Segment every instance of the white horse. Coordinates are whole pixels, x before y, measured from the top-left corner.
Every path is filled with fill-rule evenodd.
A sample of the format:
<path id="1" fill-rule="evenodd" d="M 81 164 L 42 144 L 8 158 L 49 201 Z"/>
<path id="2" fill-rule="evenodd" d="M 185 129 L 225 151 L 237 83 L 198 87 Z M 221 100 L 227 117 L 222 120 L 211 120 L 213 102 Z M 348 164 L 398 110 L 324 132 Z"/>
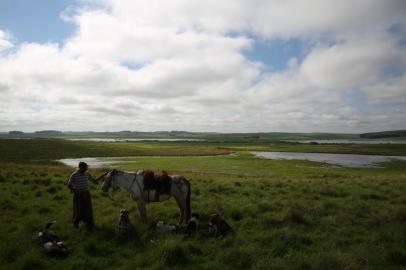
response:
<path id="1" fill-rule="evenodd" d="M 157 195 L 155 190 L 144 190 L 144 178 L 145 174 L 144 171 L 130 172 L 126 172 L 114 170 L 107 173 L 104 181 L 102 184 L 102 189 L 105 193 L 112 187 L 114 191 L 114 186 L 120 186 L 127 190 L 130 194 L 130 197 L 136 201 L 142 221 L 146 223 L 147 217 L 145 204 L 151 202 L 161 202 L 167 200 L 173 196 L 175 199 L 180 209 L 180 218 L 179 222 L 180 224 L 190 219 L 191 212 L 190 205 L 190 195 L 191 191 L 190 182 L 185 177 L 178 175 L 173 175 L 169 176 L 171 184 L 169 194 L 161 194 Z"/>

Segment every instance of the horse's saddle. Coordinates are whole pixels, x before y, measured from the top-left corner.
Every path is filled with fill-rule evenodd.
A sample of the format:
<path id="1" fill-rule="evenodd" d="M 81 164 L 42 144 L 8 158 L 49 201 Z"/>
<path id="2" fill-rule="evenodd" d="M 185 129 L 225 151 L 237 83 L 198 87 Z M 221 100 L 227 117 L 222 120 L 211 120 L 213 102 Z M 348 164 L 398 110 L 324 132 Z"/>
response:
<path id="1" fill-rule="evenodd" d="M 156 200 L 158 200 L 158 196 L 161 194 L 170 194 L 171 184 L 172 180 L 170 176 L 168 175 L 166 171 L 162 171 L 159 175 L 155 175 L 153 171 L 149 170 L 145 170 L 144 172 L 143 170 L 143 190 L 146 191 L 152 191 L 152 190 L 156 191 Z"/>

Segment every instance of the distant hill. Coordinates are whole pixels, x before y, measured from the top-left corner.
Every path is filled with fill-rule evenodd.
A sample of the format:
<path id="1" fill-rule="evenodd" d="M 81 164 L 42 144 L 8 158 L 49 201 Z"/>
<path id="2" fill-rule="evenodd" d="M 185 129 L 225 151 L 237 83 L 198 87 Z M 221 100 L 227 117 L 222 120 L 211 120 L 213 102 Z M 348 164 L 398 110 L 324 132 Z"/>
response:
<path id="1" fill-rule="evenodd" d="M 62 134 L 63 132 L 56 130 L 42 130 L 40 131 L 36 131 L 33 133 L 38 134 L 42 134 L 55 135 Z"/>
<path id="2" fill-rule="evenodd" d="M 334 139 L 355 139 L 359 138 L 359 134 L 346 134 L 324 133 L 296 133 L 274 132 L 244 133 L 229 133 L 207 132 L 193 132 L 177 130 L 167 131 L 154 131 L 148 132 L 124 130 L 115 132 L 113 131 L 98 132 L 92 131 L 78 132 L 70 131 L 64 132 L 56 130 L 40 130 L 42 131 L 28 132 L 24 132 L 24 138 L 49 138 L 72 139 L 97 138 L 119 138 L 124 139 L 128 138 L 151 139 L 195 139 L 216 142 L 265 142 L 307 140 Z M 17 134 L 14 132 L 1 134 L 0 132 L 0 139 L 22 137 L 22 134 Z"/>
<path id="3" fill-rule="evenodd" d="M 24 135 L 24 132 L 20 131 L 9 131 L 9 133 L 7 134 L 12 135 Z"/>
<path id="4" fill-rule="evenodd" d="M 397 130 L 395 131 L 386 131 L 380 132 L 368 133 L 360 134 L 360 138 L 366 138 L 370 139 L 379 138 L 389 138 L 402 137 L 406 137 L 406 130 Z"/>

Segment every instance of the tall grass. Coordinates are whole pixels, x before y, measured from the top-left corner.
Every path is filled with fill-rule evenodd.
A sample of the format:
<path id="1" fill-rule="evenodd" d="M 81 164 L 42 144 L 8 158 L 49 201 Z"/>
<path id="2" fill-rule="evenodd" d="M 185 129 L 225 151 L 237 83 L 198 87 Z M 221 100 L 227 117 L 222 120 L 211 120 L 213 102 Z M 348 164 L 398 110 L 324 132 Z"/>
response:
<path id="1" fill-rule="evenodd" d="M 256 159 L 246 153 L 235 156 L 212 158 L 176 158 L 168 157 L 144 158 L 135 163 L 126 165 L 126 169 L 145 168 L 165 168 L 185 175 L 192 182 L 192 211 L 201 214 L 201 226 L 195 236 L 190 237 L 180 234 L 156 234 L 153 228 L 158 220 L 176 224 L 178 216 L 178 207 L 173 200 L 162 203 L 148 205 L 149 220 L 147 224 L 141 223 L 135 203 L 124 190 L 117 191 L 112 201 L 97 185 L 92 185 L 91 190 L 97 229 L 89 234 L 83 227 L 76 229 L 71 225 L 72 196 L 66 185 L 67 178 L 73 168 L 53 165 L 0 163 L 0 269 L 248 269 L 401 269 L 406 267 L 406 256 L 404 246 L 406 239 L 405 227 L 406 221 L 406 168 L 402 162 L 388 163 L 385 169 L 360 169 L 328 168 L 320 166 L 296 167 L 307 164 L 297 161 L 267 161 Z M 57 220 L 54 229 L 66 243 L 71 254 L 65 259 L 52 258 L 45 255 L 37 238 L 37 233 L 48 220 Z M 217 238 L 208 236 L 206 224 L 211 213 L 220 213 L 235 230 L 235 235 Z M 118 239 L 116 230 L 120 208 L 128 209 L 138 237 L 125 241 Z M 96 175 L 103 171 L 91 170 Z"/>

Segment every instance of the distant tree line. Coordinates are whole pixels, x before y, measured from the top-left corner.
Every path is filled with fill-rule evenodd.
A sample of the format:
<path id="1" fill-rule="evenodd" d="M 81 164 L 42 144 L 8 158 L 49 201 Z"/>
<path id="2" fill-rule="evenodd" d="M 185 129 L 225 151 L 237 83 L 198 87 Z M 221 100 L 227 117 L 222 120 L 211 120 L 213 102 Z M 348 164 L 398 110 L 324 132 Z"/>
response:
<path id="1" fill-rule="evenodd" d="M 9 134 L 12 135 L 24 135 L 24 132 L 20 131 L 9 131 Z"/>
<path id="2" fill-rule="evenodd" d="M 382 138 L 401 137 L 406 137 L 406 130 L 398 130 L 394 131 L 386 131 L 380 132 L 368 133 L 360 134 L 360 137 L 363 138 L 367 138 L 371 139 L 378 138 Z"/>

